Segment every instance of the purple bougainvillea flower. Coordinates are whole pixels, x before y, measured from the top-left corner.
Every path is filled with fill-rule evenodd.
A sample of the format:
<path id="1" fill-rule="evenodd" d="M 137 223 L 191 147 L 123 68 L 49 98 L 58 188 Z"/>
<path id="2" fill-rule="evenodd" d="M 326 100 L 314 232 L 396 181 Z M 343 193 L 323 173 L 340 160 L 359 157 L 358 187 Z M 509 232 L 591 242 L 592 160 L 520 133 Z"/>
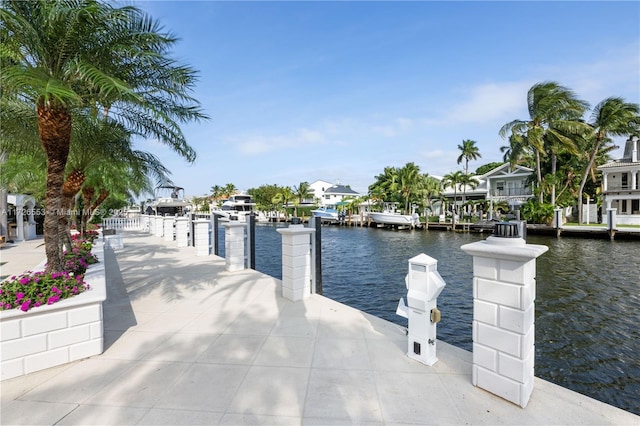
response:
<path id="1" fill-rule="evenodd" d="M 23 303 L 22 304 L 20 309 L 25 312 L 29 310 L 30 304 L 30 300 L 28 300 Z"/>
<path id="2" fill-rule="evenodd" d="M 54 296 L 49 297 L 47 304 L 50 305 L 60 300 L 59 296 L 54 295 Z"/>
<path id="3" fill-rule="evenodd" d="M 30 277 L 26 276 L 22 278 L 18 281 L 23 285 L 28 284 L 30 281 Z"/>
<path id="4" fill-rule="evenodd" d="M 19 292 L 17 293 L 16 294 L 16 301 L 19 301 L 24 298 L 24 293 L 20 292 Z"/>

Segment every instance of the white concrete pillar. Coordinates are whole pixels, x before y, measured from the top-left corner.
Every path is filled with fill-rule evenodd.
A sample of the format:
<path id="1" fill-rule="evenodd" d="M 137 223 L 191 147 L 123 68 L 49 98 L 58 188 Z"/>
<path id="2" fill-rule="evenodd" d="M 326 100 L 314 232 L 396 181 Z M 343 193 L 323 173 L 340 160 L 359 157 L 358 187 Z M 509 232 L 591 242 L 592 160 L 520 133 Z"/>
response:
<path id="1" fill-rule="evenodd" d="M 462 250 L 473 256 L 473 291 L 474 301 L 473 324 L 473 351 L 472 384 L 495 394 L 524 408 L 528 402 L 534 387 L 534 367 L 535 351 L 534 318 L 535 314 L 534 303 L 536 291 L 535 277 L 536 271 L 536 258 L 548 250 L 547 246 L 526 244 L 522 238 L 506 238 L 491 236 L 487 240 L 461 246 Z"/>
<path id="2" fill-rule="evenodd" d="M 245 269 L 245 235 L 246 223 L 233 220 L 223 223 L 223 227 L 225 228 L 225 250 L 226 270 L 232 272 L 237 271 L 241 271 Z"/>
<path id="3" fill-rule="evenodd" d="M 162 237 L 164 233 L 164 220 L 163 216 L 156 216 L 155 234 L 154 235 L 158 237 Z"/>
<path id="4" fill-rule="evenodd" d="M 193 222 L 195 230 L 195 239 L 196 256 L 208 256 L 210 253 L 209 244 L 210 234 L 209 229 L 210 225 L 210 221 L 205 219 L 198 219 Z"/>
<path id="5" fill-rule="evenodd" d="M 188 247 L 188 239 L 189 219 L 186 217 L 178 217 L 175 221 L 175 230 L 177 246 L 180 247 Z"/>
<path id="6" fill-rule="evenodd" d="M 147 215 L 141 215 L 140 220 L 140 229 L 144 232 L 149 232 L 150 226 L 150 217 Z"/>
<path id="7" fill-rule="evenodd" d="M 301 300 L 307 297 L 311 294 L 311 282 L 312 266 L 310 236 L 314 230 L 311 228 L 307 228 L 302 225 L 291 225 L 287 228 L 281 228 L 276 231 L 282 235 L 282 283 L 283 297 L 295 301 Z"/>
<path id="8" fill-rule="evenodd" d="M 165 216 L 164 219 L 164 240 L 168 242 L 172 242 L 174 239 L 174 231 L 175 217 L 169 216 Z"/>
<path id="9" fill-rule="evenodd" d="M 154 215 L 149 215 L 149 225 L 148 232 L 150 233 L 154 233 L 155 231 L 156 216 Z"/>

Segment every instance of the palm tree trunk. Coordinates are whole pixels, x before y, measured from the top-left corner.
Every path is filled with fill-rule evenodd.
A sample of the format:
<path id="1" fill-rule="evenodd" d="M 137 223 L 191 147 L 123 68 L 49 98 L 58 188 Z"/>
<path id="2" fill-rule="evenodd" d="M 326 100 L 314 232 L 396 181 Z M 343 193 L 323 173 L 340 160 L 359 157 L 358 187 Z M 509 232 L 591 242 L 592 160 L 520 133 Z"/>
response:
<path id="1" fill-rule="evenodd" d="M 72 249 L 70 230 L 70 223 L 69 219 L 72 211 L 74 197 L 80 190 L 85 178 L 84 173 L 80 170 L 74 170 L 66 178 L 62 188 L 62 202 L 61 200 L 62 213 L 59 218 L 58 227 L 58 231 L 59 239 L 68 250 Z"/>
<path id="2" fill-rule="evenodd" d="M 62 253 L 58 238 L 58 221 L 61 213 L 62 189 L 64 178 L 64 171 L 68 157 L 71 135 L 71 114 L 65 107 L 53 105 L 50 103 L 45 105 L 44 101 L 40 101 L 37 106 L 38 125 L 41 142 L 47 156 L 47 175 L 45 200 L 44 238 L 47 261 L 46 272 L 63 271 Z"/>
<path id="3" fill-rule="evenodd" d="M 583 198 L 582 196 L 587 179 L 590 171 L 593 166 L 596 156 L 603 138 L 603 135 L 599 133 L 597 137 L 595 145 L 591 153 L 588 165 L 584 173 L 579 187 L 578 196 L 578 219 L 580 226 L 583 222 L 583 214 L 582 210 L 583 206 Z"/>
<path id="4" fill-rule="evenodd" d="M 539 202 L 542 204 L 544 200 L 543 196 L 542 185 L 541 164 L 540 153 L 537 149 L 536 152 L 536 161 L 537 175 L 539 194 Z"/>
<path id="5" fill-rule="evenodd" d="M 88 223 L 90 214 L 89 209 L 91 205 L 93 198 L 95 194 L 95 188 L 88 186 L 82 187 L 82 192 L 83 208 L 81 214 L 81 222 L 80 231 L 83 238 L 86 236 L 87 224 Z"/>

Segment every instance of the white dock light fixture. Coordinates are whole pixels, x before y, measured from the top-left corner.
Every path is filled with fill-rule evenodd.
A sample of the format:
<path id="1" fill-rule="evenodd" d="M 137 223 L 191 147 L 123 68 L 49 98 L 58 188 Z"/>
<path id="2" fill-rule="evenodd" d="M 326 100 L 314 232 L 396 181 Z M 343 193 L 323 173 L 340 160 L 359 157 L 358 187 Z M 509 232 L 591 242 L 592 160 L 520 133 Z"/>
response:
<path id="1" fill-rule="evenodd" d="M 404 303 L 404 299 L 400 299 L 396 313 L 408 319 L 408 348 L 407 355 L 411 358 L 430 366 L 439 360 L 436 355 L 436 326 L 442 316 L 437 308 L 437 298 L 442 291 L 446 284 L 437 270 L 437 261 L 424 253 L 409 259 L 409 272 L 405 278 L 407 290 L 407 304 Z"/>

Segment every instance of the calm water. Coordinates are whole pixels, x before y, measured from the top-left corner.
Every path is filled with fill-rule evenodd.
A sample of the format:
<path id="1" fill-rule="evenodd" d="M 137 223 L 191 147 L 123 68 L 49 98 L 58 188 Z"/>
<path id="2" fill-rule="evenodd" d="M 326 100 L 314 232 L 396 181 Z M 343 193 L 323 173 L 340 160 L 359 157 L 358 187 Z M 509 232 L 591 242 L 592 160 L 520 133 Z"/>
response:
<path id="1" fill-rule="evenodd" d="M 549 251 L 537 259 L 536 336 L 536 376 L 640 415 L 640 242 L 528 236 L 527 243 L 548 245 Z M 406 327 L 406 320 L 394 314 L 399 298 L 406 295 L 405 280 L 408 258 L 424 253 L 438 260 L 438 270 L 447 284 L 438 299 L 438 306 L 442 313 L 442 320 L 438 325 L 438 339 L 470 351 L 472 344 L 472 258 L 460 249 L 462 245 L 484 239 L 489 235 L 435 231 L 393 231 L 381 229 L 322 227 L 323 295 Z M 256 229 L 256 270 L 281 278 L 281 237 L 275 230 L 278 225 L 258 225 Z M 223 238 L 221 234 L 221 248 L 223 256 Z"/>

